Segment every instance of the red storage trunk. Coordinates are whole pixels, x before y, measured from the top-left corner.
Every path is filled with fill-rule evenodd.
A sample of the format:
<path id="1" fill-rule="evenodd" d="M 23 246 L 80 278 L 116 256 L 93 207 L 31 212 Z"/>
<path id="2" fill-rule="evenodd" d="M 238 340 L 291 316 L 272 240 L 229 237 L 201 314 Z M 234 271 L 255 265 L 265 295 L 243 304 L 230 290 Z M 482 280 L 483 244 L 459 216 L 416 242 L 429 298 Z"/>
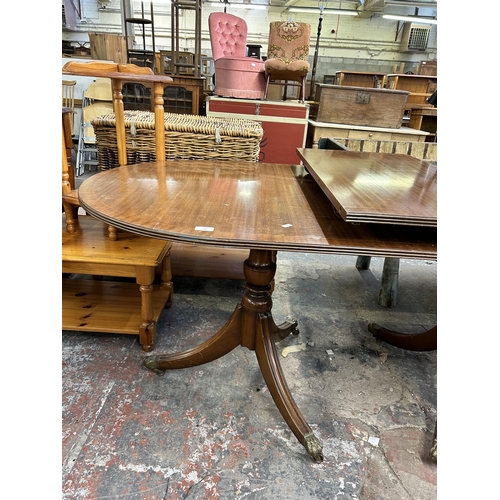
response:
<path id="1" fill-rule="evenodd" d="M 261 123 L 264 133 L 260 146 L 259 161 L 265 163 L 281 163 L 299 165 L 300 161 L 295 149 L 305 147 L 309 114 L 309 105 L 291 101 L 269 101 L 240 99 L 216 97 L 208 97 L 206 104 L 206 116 L 212 116 L 255 120 Z"/>

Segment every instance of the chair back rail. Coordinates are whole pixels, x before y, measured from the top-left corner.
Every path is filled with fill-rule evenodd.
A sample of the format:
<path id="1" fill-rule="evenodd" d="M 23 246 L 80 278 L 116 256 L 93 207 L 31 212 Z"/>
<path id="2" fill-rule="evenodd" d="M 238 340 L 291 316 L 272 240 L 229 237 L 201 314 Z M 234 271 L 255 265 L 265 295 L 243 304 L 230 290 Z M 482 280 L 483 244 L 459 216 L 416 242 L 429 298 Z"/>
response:
<path id="1" fill-rule="evenodd" d="M 118 160 L 120 166 L 127 165 L 125 135 L 124 108 L 122 90 L 123 84 L 127 82 L 137 82 L 152 85 L 153 103 L 153 109 L 155 117 L 156 142 L 155 146 L 156 158 L 160 161 L 165 160 L 165 142 L 163 95 L 166 86 L 172 82 L 172 78 L 164 75 L 155 75 L 151 68 L 141 67 L 131 64 L 122 64 L 103 62 L 84 62 L 70 61 L 63 66 L 62 73 L 66 75 L 83 76 L 91 76 L 99 78 L 110 78 L 111 82 L 113 98 L 113 107 L 116 119 Z"/>

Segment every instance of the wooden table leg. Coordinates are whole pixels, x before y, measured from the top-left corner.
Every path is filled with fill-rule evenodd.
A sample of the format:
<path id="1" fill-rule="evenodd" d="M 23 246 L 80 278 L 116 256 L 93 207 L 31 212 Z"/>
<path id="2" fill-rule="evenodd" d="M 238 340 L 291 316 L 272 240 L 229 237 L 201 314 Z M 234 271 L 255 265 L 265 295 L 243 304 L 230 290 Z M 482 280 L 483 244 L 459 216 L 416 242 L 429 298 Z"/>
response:
<path id="1" fill-rule="evenodd" d="M 305 448 L 313 460 L 317 463 L 323 462 L 322 444 L 317 437 L 316 437 L 293 400 L 280 365 L 279 359 L 272 333 L 273 325 L 272 317 L 270 313 L 260 314 L 256 342 L 256 355 L 263 375 L 274 401 L 293 433 Z"/>
<path id="2" fill-rule="evenodd" d="M 393 331 L 380 326 L 374 323 L 368 324 L 368 329 L 375 337 L 388 343 L 394 346 L 413 351 L 429 351 L 437 349 L 437 326 L 434 327 L 422 333 L 411 334 L 407 334 Z"/>
<path id="3" fill-rule="evenodd" d="M 381 288 L 379 292 L 378 301 L 379 305 L 390 308 L 397 306 L 398 282 L 400 263 L 400 259 L 396 258 L 386 257 L 384 261 L 381 283 Z"/>
<path id="4" fill-rule="evenodd" d="M 371 257 L 369 256 L 358 256 L 357 259 L 356 264 L 356 268 L 360 270 L 368 270 L 370 266 L 371 262 Z"/>
<path id="5" fill-rule="evenodd" d="M 244 264 L 244 273 L 247 281 L 245 294 L 228 321 L 213 337 L 194 349 L 174 354 L 147 356 L 143 362 L 146 367 L 160 374 L 169 369 L 177 369 L 199 365 L 210 362 L 223 356 L 239 345 L 255 351 L 264 379 L 275 402 L 283 417 L 296 437 L 303 445 L 313 460 L 318 463 L 323 461 L 322 445 L 305 420 L 295 403 L 286 383 L 274 343 L 283 339 L 291 333 L 297 333 L 297 322 L 286 322 L 277 326 L 271 315 L 272 301 L 270 292 L 276 269 L 275 251 L 267 250 L 251 250 Z"/>
<path id="6" fill-rule="evenodd" d="M 400 262 L 400 258 L 395 258 L 385 257 L 381 281 L 381 287 L 379 291 L 378 302 L 381 306 L 390 308 L 396 306 L 397 302 L 398 282 Z M 370 268 L 371 260 L 371 256 L 358 256 L 356 263 L 356 268 L 360 270 L 367 270 Z"/>
<path id="7" fill-rule="evenodd" d="M 153 283 L 155 276 L 154 268 L 148 267 L 144 267 L 136 266 L 136 281 L 139 285 L 141 294 L 141 323 L 139 329 L 139 340 L 143 350 L 148 352 L 154 349 L 156 334 L 156 322 L 152 320 L 154 316 L 152 299 Z"/>

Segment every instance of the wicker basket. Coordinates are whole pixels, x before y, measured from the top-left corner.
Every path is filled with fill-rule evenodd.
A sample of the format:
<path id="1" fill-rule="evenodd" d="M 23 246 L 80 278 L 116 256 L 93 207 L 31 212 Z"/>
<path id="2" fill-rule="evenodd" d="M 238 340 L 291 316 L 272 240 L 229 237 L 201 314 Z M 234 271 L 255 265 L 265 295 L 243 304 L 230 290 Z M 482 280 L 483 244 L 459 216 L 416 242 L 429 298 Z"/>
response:
<path id="1" fill-rule="evenodd" d="M 259 123 L 251 120 L 235 119 L 165 113 L 165 142 L 167 159 L 191 159 L 245 161 L 253 162 L 258 161 L 263 130 Z M 155 161 L 155 153 L 154 112 L 127 110 L 124 113 L 128 164 Z M 101 171 L 119 166 L 117 151 L 115 119 L 114 112 L 94 118 L 91 123 L 95 132 L 98 155 L 98 166 Z"/>

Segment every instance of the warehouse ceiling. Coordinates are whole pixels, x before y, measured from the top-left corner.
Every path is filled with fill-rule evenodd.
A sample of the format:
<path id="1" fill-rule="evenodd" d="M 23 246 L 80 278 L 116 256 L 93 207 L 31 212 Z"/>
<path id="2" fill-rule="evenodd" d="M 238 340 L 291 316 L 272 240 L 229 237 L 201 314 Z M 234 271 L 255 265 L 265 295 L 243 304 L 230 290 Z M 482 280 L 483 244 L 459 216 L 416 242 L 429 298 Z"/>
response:
<path id="1" fill-rule="evenodd" d="M 348 10 L 357 10 L 360 12 L 371 13 L 371 15 L 385 11 L 390 12 L 390 7 L 423 8 L 421 7 L 433 8 L 437 8 L 437 0 L 422 0 L 418 1 L 412 0 L 359 0 L 355 1 L 329 0 L 315 0 L 249 0 L 242 3 L 248 3 L 263 4 L 278 7 L 317 7 L 322 3 L 328 8 L 342 8 Z"/>
<path id="2" fill-rule="evenodd" d="M 312 9 L 317 9 L 321 6 L 330 9 L 356 10 L 359 17 L 364 18 L 385 14 L 423 15 L 429 17 L 437 17 L 437 0 L 326 0 L 218 0 L 222 3 L 230 4 L 235 3 L 262 5 L 285 8 L 294 7 L 306 7 Z M 77 19 L 82 19 L 82 8 L 84 3 L 93 1 L 97 4 L 105 3 L 110 0 L 62 0 L 63 8 L 63 15 L 66 21 L 65 27 L 76 26 Z M 151 0 L 160 3 L 168 4 L 170 0 Z M 214 2 L 214 0 L 202 0 L 205 2 Z M 401 13 L 401 8 L 406 10 Z M 413 9 L 413 11 L 408 12 L 409 9 Z"/>

